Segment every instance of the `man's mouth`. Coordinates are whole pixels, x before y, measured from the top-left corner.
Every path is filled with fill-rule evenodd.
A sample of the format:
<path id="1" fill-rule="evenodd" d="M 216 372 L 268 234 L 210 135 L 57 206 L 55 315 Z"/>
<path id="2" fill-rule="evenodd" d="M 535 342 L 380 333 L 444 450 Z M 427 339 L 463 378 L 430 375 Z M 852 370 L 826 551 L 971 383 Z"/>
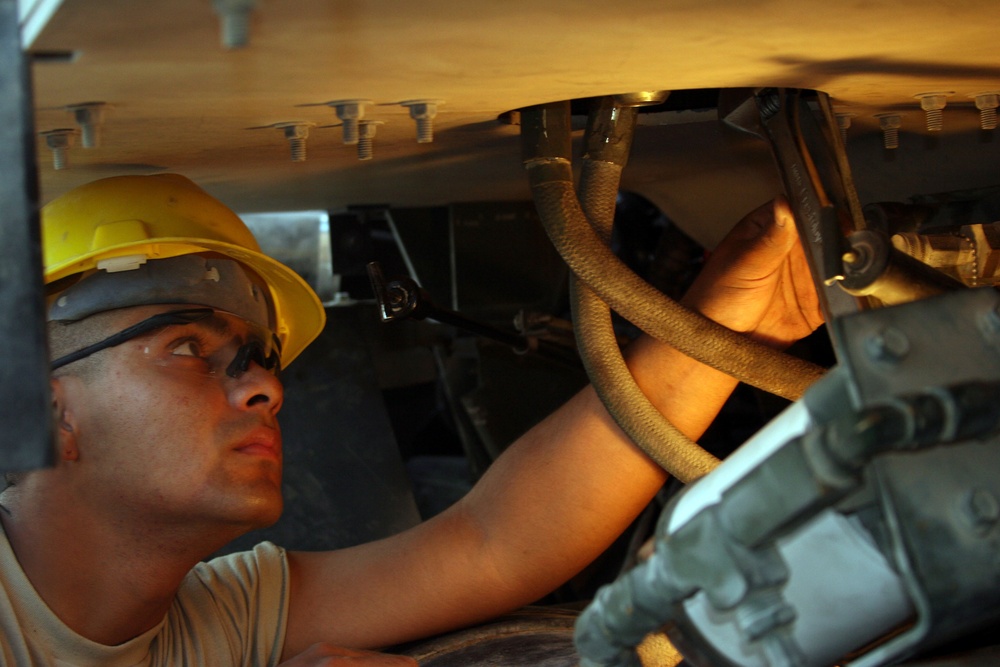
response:
<path id="1" fill-rule="evenodd" d="M 258 429 L 256 432 L 247 438 L 239 445 L 235 448 L 238 452 L 250 455 L 275 459 L 280 461 L 281 455 L 281 444 L 280 437 L 276 431 L 272 429 Z"/>

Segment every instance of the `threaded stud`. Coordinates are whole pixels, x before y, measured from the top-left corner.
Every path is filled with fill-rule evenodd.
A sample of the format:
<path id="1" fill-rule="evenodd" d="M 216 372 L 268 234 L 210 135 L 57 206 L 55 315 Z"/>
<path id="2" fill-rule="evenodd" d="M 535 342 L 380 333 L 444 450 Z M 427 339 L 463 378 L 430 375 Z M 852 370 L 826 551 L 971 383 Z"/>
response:
<path id="1" fill-rule="evenodd" d="M 357 143 L 357 154 L 359 160 L 371 160 L 373 157 L 373 137 L 359 137 Z"/>
<path id="2" fill-rule="evenodd" d="M 333 108 L 342 125 L 342 140 L 345 145 L 353 145 L 359 142 L 359 123 L 365 118 L 365 107 L 374 103 L 371 99 L 344 99 L 325 102 L 325 104 Z"/>
<path id="3" fill-rule="evenodd" d="M 291 161 L 296 162 L 302 162 L 306 160 L 306 143 L 304 138 L 291 138 L 289 141 L 291 157 Z"/>
<path id="4" fill-rule="evenodd" d="M 249 31 L 250 19 L 249 12 L 240 12 L 236 11 L 227 13 L 221 16 L 221 42 L 223 47 L 227 49 L 244 48 L 249 42 Z"/>
<path id="5" fill-rule="evenodd" d="M 373 148 L 373 142 L 378 125 L 385 124 L 381 121 L 374 121 L 364 120 L 359 122 L 358 130 L 359 134 L 357 144 L 357 154 L 359 160 L 372 160 L 374 151 Z"/>
<path id="6" fill-rule="evenodd" d="M 81 131 L 81 146 L 88 149 L 100 146 L 101 142 L 101 130 L 108 105 L 103 102 L 87 102 L 67 106 L 66 109 L 73 114 L 74 119 Z"/>
<path id="7" fill-rule="evenodd" d="M 359 120 L 355 118 L 348 118 L 343 120 L 342 125 L 342 142 L 346 145 L 354 145 L 359 143 Z"/>
<path id="8" fill-rule="evenodd" d="M 288 143 L 290 151 L 291 161 L 296 162 L 302 162 L 306 160 L 306 139 L 308 138 L 310 130 L 315 124 L 311 122 L 303 121 L 286 121 L 264 126 L 255 127 L 247 129 L 277 129 L 281 131 Z"/>
<path id="9" fill-rule="evenodd" d="M 898 149 L 899 143 L 899 129 L 901 126 L 901 118 L 898 114 L 877 114 L 875 117 L 879 119 L 879 123 L 883 134 L 883 145 L 885 149 L 890 150 Z"/>
<path id="10" fill-rule="evenodd" d="M 420 118 L 416 120 L 417 143 L 433 143 L 433 123 L 431 119 Z"/>
<path id="11" fill-rule="evenodd" d="M 937 92 L 933 93 L 924 93 L 913 96 L 920 101 L 921 107 L 925 113 L 927 130 L 931 132 L 940 132 L 943 128 L 943 111 L 947 102 L 947 97 L 955 93 L 950 92 Z"/>
<path id="12" fill-rule="evenodd" d="M 74 130 L 65 128 L 58 129 L 39 133 L 45 139 L 47 147 L 51 150 L 52 154 L 54 170 L 63 170 L 69 167 L 67 151 L 73 142 Z"/>
<path id="13" fill-rule="evenodd" d="M 245 47 L 249 44 L 250 21 L 250 14 L 254 10 L 257 0 L 213 0 L 213 7 L 220 20 L 220 41 L 222 46 L 227 49 L 236 49 Z"/>
<path id="14" fill-rule="evenodd" d="M 996 128 L 998 123 L 997 116 L 997 109 L 1000 104 L 1000 92 L 981 92 L 970 96 L 975 98 L 975 104 L 980 113 L 980 126 L 982 130 L 992 130 Z"/>
<path id="15" fill-rule="evenodd" d="M 836 122 L 841 135 L 842 143 L 846 146 L 848 130 L 852 124 L 852 119 L 856 114 L 848 112 L 840 112 L 835 114 Z"/>
<path id="16" fill-rule="evenodd" d="M 52 148 L 53 162 L 53 166 L 54 170 L 62 170 L 68 168 L 67 152 L 65 147 Z"/>
<path id="17" fill-rule="evenodd" d="M 416 139 L 417 143 L 429 143 L 433 142 L 433 120 L 437 114 L 437 109 L 438 105 L 442 104 L 444 100 L 430 99 L 421 99 L 401 102 L 399 104 L 408 108 L 410 117 L 416 122 Z"/>

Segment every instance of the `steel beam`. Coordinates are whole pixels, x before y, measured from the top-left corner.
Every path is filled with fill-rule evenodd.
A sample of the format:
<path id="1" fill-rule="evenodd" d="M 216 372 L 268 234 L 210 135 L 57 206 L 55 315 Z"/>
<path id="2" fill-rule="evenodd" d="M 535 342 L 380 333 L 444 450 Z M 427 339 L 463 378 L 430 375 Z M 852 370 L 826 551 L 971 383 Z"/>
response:
<path id="1" fill-rule="evenodd" d="M 4 158 L 0 163 L 0 329 L 0 426 L 4 435 L 0 438 L 0 470 L 9 471 L 37 468 L 50 463 L 52 432 L 47 349 L 45 333 L 40 232 L 38 222 L 38 193 L 30 79 L 25 55 L 21 49 L 17 0 L 0 0 L 0 149 Z"/>

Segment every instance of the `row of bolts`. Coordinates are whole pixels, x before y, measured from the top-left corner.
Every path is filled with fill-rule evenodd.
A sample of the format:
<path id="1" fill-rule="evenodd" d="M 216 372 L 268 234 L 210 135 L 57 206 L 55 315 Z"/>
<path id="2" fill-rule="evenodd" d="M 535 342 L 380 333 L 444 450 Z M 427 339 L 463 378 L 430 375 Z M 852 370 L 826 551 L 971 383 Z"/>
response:
<path id="1" fill-rule="evenodd" d="M 328 106 L 334 109 L 339 120 L 345 145 L 356 145 L 359 160 L 370 160 L 373 156 L 373 142 L 377 127 L 384 122 L 365 119 L 365 108 L 374 102 L 364 99 L 348 99 L 300 106 Z M 83 148 L 92 148 L 99 145 L 100 130 L 107 104 L 102 102 L 90 102 L 66 106 L 81 129 Z M 433 120 L 442 101 L 435 99 L 406 100 L 397 104 L 408 108 L 410 116 L 416 123 L 418 143 L 431 143 L 433 139 Z M 289 143 L 292 161 L 299 162 L 306 160 L 306 140 L 314 123 L 303 121 L 288 121 L 248 129 L 279 129 Z M 932 133 L 943 129 L 943 111 L 952 93 L 937 92 L 916 95 L 926 116 L 926 129 Z M 67 127 L 41 132 L 52 152 L 54 169 L 60 170 L 68 167 L 66 152 L 71 145 L 76 131 Z M 1000 92 L 990 91 L 970 95 L 980 113 L 980 126 L 983 131 L 997 128 L 997 110 L 1000 105 Z M 899 130 L 902 124 L 901 116 L 896 113 L 881 113 L 875 115 L 882 131 L 884 149 L 896 149 L 899 145 Z M 840 112 L 835 115 L 844 142 L 856 113 Z"/>
<path id="2" fill-rule="evenodd" d="M 364 118 L 366 106 L 373 104 L 373 100 L 359 99 L 347 99 L 320 103 L 333 108 L 341 122 L 344 144 L 357 146 L 358 159 L 369 160 L 373 158 L 373 142 L 377 126 L 385 123 Z M 240 49 L 248 45 L 250 13 L 256 8 L 257 0 L 212 0 L 213 7 L 220 19 L 222 46 L 227 49 Z M 87 102 L 65 106 L 80 127 L 81 141 L 83 148 L 94 148 L 100 145 L 100 131 L 108 105 L 103 102 Z M 397 103 L 409 109 L 410 117 L 416 121 L 418 143 L 431 143 L 433 139 L 433 120 L 437 113 L 437 107 L 444 101 L 435 99 L 417 99 Z M 305 142 L 314 123 L 303 121 L 288 121 L 250 129 L 262 129 L 271 128 L 280 130 L 289 143 L 292 161 L 299 162 L 306 160 Z M 73 128 L 58 128 L 40 133 L 53 155 L 53 166 L 57 171 L 68 168 L 67 151 L 73 143 L 76 133 Z"/>
<path id="3" fill-rule="evenodd" d="M 365 119 L 365 108 L 375 102 L 365 99 L 348 99 L 299 106 L 327 106 L 332 107 L 341 123 L 337 125 L 320 127 L 342 127 L 342 140 L 345 145 L 357 145 L 358 160 L 370 160 L 373 156 L 373 142 L 377 128 L 383 121 Z M 408 109 L 410 117 L 416 124 L 416 143 L 433 143 L 433 120 L 437 114 L 437 107 L 444 102 L 438 99 L 417 99 L 395 103 Z M 305 142 L 314 123 L 303 121 L 288 121 L 248 129 L 264 129 L 273 128 L 281 130 L 290 147 L 292 161 L 299 162 L 306 160 Z"/>
<path id="4" fill-rule="evenodd" d="M 943 130 L 943 111 L 947 104 L 947 99 L 956 93 L 950 92 L 933 92 L 915 95 L 925 113 L 926 127 L 929 132 L 937 132 Z M 994 130 L 998 125 L 997 110 L 1000 105 L 1000 91 L 990 91 L 971 94 L 967 96 L 974 100 L 980 116 L 980 129 L 985 130 Z M 880 128 L 883 134 L 883 145 L 885 149 L 896 149 L 899 145 L 899 130 L 902 125 L 901 116 L 897 113 L 888 112 L 873 115 L 879 120 Z M 847 132 L 856 114 L 848 112 L 839 112 L 835 114 L 842 139 L 846 144 Z"/>
<path id="5" fill-rule="evenodd" d="M 358 160 L 370 160 L 373 156 L 373 142 L 377 127 L 385 122 L 365 119 L 365 108 L 375 102 L 365 99 L 347 99 L 299 106 L 331 106 L 341 122 L 336 125 L 319 127 L 342 127 L 342 137 L 344 145 L 357 145 Z M 108 104 L 103 102 L 88 102 L 65 106 L 80 127 L 81 143 L 84 148 L 94 148 L 100 145 L 100 131 Z M 397 104 L 408 108 L 410 117 L 416 122 L 417 143 L 433 143 L 433 120 L 437 114 L 437 108 L 444 100 L 432 99 L 406 100 Z M 292 162 L 301 162 L 306 160 L 306 140 L 312 127 L 316 127 L 315 123 L 304 121 L 287 121 L 247 129 L 279 129 L 289 144 Z M 70 128 L 59 128 L 40 133 L 53 155 L 53 166 L 57 171 L 68 168 L 67 151 L 72 145 L 77 130 Z"/>

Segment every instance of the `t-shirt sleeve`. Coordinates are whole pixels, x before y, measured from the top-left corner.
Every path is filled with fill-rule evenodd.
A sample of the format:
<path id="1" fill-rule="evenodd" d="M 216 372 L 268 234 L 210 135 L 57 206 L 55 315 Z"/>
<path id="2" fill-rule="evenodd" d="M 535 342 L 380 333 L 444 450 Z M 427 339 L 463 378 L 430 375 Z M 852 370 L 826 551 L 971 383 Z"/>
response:
<path id="1" fill-rule="evenodd" d="M 153 664 L 232 665 L 259 667 L 276 665 L 280 657 L 285 635 L 289 590 L 287 561 L 284 550 L 269 542 L 263 542 L 250 551 L 235 553 L 198 564 L 185 579 L 168 616 L 165 626 L 153 651 Z"/>

